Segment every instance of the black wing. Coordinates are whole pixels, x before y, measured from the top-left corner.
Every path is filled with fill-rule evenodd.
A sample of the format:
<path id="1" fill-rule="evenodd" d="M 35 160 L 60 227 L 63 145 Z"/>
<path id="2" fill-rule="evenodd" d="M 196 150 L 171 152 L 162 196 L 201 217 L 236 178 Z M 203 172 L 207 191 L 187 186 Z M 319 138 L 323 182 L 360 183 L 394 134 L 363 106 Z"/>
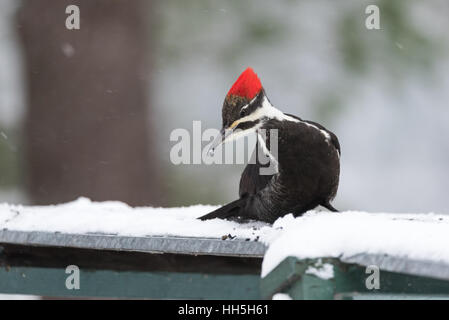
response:
<path id="1" fill-rule="evenodd" d="M 337 137 L 334 133 L 330 131 L 320 124 L 312 121 L 306 120 L 304 120 L 294 115 L 290 114 L 285 114 L 287 115 L 294 118 L 299 120 L 313 125 L 326 132 L 330 135 L 332 144 L 337 150 L 339 155 L 341 155 L 341 149 L 338 138 Z"/>

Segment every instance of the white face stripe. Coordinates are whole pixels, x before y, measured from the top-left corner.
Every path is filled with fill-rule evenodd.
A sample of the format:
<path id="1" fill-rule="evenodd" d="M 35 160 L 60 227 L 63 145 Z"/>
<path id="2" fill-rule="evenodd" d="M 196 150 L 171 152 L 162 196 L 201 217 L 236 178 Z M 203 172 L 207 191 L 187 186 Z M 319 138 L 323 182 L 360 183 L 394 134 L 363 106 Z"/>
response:
<path id="1" fill-rule="evenodd" d="M 248 122 L 260 120 L 263 118 L 274 119 L 281 121 L 290 121 L 298 123 L 303 123 L 310 127 L 312 127 L 320 131 L 321 134 L 323 134 L 327 142 L 330 142 L 331 138 L 330 134 L 324 130 L 314 125 L 287 115 L 272 105 L 271 104 L 265 96 L 262 102 L 262 106 L 250 114 L 234 122 L 231 127 L 232 128 L 236 127 L 239 123 Z M 241 109 L 248 108 L 249 104 L 248 104 Z"/>
<path id="2" fill-rule="evenodd" d="M 245 122 L 250 122 L 260 120 L 263 118 L 276 119 L 281 121 L 286 120 L 290 121 L 299 122 L 300 121 L 292 117 L 287 116 L 283 112 L 272 106 L 266 97 L 263 98 L 262 106 L 256 109 L 255 111 L 248 115 L 235 121 L 231 126 L 231 129 L 235 127 L 239 124 Z M 249 104 L 241 108 L 244 109 L 249 108 Z"/>

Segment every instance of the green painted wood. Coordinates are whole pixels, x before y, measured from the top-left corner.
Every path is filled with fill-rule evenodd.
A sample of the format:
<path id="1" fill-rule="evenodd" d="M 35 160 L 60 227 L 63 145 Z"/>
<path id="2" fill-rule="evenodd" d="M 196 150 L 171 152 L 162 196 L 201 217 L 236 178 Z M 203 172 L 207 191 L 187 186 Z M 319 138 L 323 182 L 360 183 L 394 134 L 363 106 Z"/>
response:
<path id="1" fill-rule="evenodd" d="M 285 292 L 292 284 L 298 280 L 305 270 L 305 266 L 303 264 L 299 263 L 297 259 L 293 257 L 287 257 L 271 272 L 267 275 L 261 280 L 261 287 L 262 297 L 269 299 L 276 293 Z"/>
<path id="2" fill-rule="evenodd" d="M 449 294 L 449 281 L 380 270 L 380 289 L 368 290 L 365 284 L 367 277 L 370 275 L 365 273 L 367 267 L 355 264 L 344 263 L 337 259 L 329 258 L 299 260 L 292 257 L 288 257 L 276 268 L 261 281 L 261 294 L 263 298 L 269 298 L 274 294 L 280 292 L 289 294 L 294 299 L 333 299 L 339 297 L 342 293 L 358 295 L 358 294 L 377 295 L 386 295 L 394 296 L 398 295 L 409 296 L 443 297 Z M 329 263 L 333 266 L 334 272 L 334 277 L 328 280 L 320 278 L 312 274 L 307 274 L 306 271 L 310 266 L 315 266 L 320 263 Z"/>
<path id="3" fill-rule="evenodd" d="M 110 271 L 106 270 L 86 271 L 80 270 L 80 290 L 68 290 L 65 285 L 66 280 L 69 275 L 65 273 L 65 269 L 56 268 L 12 267 L 0 269 L 0 293 L 41 295 L 55 297 L 108 297 L 166 299 L 260 299 L 260 277 L 256 275 L 237 275 L 189 273 Z"/>

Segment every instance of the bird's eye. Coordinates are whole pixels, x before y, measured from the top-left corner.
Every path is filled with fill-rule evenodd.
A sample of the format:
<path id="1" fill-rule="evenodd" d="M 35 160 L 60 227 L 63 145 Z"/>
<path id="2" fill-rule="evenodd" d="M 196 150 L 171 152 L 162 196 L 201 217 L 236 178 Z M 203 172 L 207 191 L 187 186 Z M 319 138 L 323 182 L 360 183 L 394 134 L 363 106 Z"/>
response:
<path id="1" fill-rule="evenodd" d="M 242 109 L 240 112 L 240 117 L 242 117 L 246 116 L 246 109 Z"/>

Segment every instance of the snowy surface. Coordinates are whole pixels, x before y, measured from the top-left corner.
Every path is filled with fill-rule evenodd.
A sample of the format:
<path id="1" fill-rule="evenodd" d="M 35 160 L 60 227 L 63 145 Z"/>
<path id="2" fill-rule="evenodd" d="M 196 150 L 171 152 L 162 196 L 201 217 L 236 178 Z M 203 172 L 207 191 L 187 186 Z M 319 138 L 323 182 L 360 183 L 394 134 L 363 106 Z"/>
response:
<path id="1" fill-rule="evenodd" d="M 321 261 L 321 259 L 319 259 L 319 261 L 313 266 L 309 266 L 305 272 L 306 274 L 310 274 L 322 279 L 329 280 L 327 279 L 332 279 L 334 276 L 334 272 L 333 265 L 328 263 L 324 263 L 324 265 Z"/>
<path id="2" fill-rule="evenodd" d="M 282 293 L 277 293 L 273 295 L 272 300 L 292 300 L 292 299 L 288 294 Z"/>
<path id="3" fill-rule="evenodd" d="M 269 233 L 273 230 L 269 225 L 258 222 L 244 224 L 216 219 L 208 221 L 202 221 L 195 219 L 218 207 L 201 205 L 178 208 L 153 208 L 147 207 L 133 208 L 121 202 L 93 202 L 85 198 L 81 198 L 76 201 L 64 204 L 49 206 L 23 206 L 4 204 L 0 204 L 0 230 L 5 229 L 17 231 L 33 231 L 56 232 L 75 234 L 84 234 L 88 233 L 121 235 L 126 236 L 153 236 L 151 235 L 214 238 L 221 238 L 225 235 L 245 239 L 255 239 L 259 236 Z"/>
<path id="4" fill-rule="evenodd" d="M 41 297 L 39 296 L 30 295 L 12 294 L 0 294 L 0 300 L 41 300 Z"/>
<path id="5" fill-rule="evenodd" d="M 272 270 L 284 259 L 289 256 L 301 258 L 340 257 L 350 257 L 361 253 L 376 254 L 387 254 L 392 256 L 411 259 L 441 262 L 449 264 L 449 219 L 448 215 L 424 214 L 398 214 L 351 212 L 334 213 L 322 212 L 309 212 L 303 216 L 295 219 L 292 215 L 288 215 L 276 221 L 273 227 L 282 227 L 283 231 L 270 241 L 270 245 L 265 255 L 262 267 L 262 276 L 266 275 Z"/>
<path id="6" fill-rule="evenodd" d="M 149 236 L 167 236 L 217 238 L 230 235 L 225 241 L 240 239 L 258 240 L 268 245 L 262 268 L 262 276 L 266 275 L 288 256 L 303 258 L 338 257 L 350 257 L 361 253 L 382 254 L 418 260 L 440 261 L 449 264 L 449 216 L 432 214 L 400 214 L 349 212 L 336 213 L 311 211 L 301 217 L 295 218 L 291 215 L 278 219 L 272 226 L 261 222 L 251 222 L 243 224 L 216 219 L 207 221 L 195 219 L 217 207 L 201 205 L 179 208 L 132 208 L 121 202 L 93 202 L 85 198 L 81 198 L 75 201 L 61 205 L 34 207 L 0 204 L 0 230 L 57 232 L 75 234 L 109 234 L 140 237 Z M 307 272 L 325 278 L 333 277 L 333 270 L 325 265 L 312 266 Z"/>

